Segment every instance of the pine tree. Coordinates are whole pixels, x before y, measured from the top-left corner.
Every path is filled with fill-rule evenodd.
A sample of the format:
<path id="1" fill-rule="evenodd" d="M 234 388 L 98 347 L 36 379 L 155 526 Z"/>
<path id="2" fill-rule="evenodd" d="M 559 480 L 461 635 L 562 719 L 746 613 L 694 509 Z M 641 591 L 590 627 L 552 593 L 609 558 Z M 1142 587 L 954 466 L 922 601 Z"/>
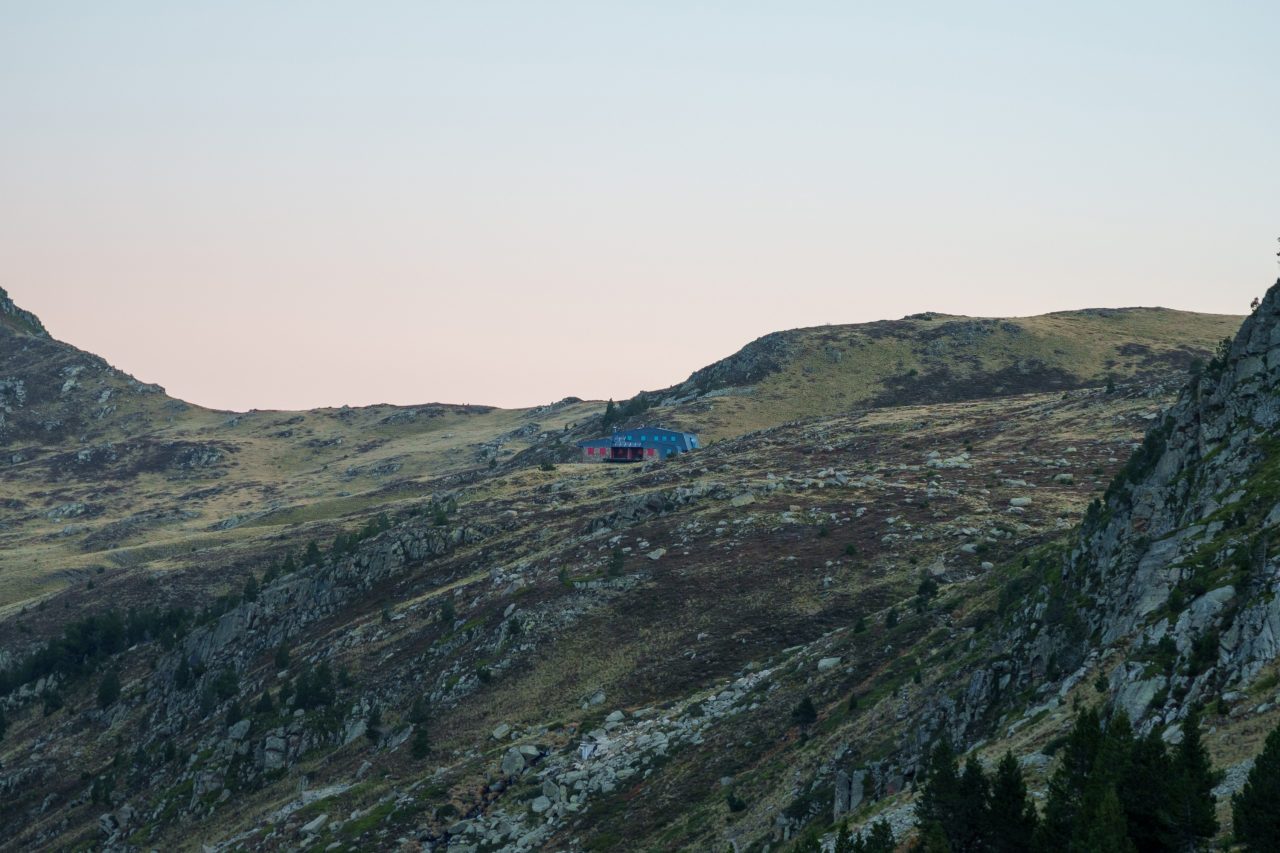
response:
<path id="1" fill-rule="evenodd" d="M 955 822 L 961 797 L 960 782 L 955 753 L 945 739 L 936 744 L 930 755 L 926 770 L 924 786 L 915 808 L 917 823 L 927 843 L 929 837 L 940 831 L 949 851 L 946 828 Z"/>
<path id="2" fill-rule="evenodd" d="M 817 836 L 815 831 L 811 831 L 797 841 L 797 842 L 792 848 L 792 853 L 822 853 L 822 845 Z"/>
<path id="3" fill-rule="evenodd" d="M 301 561 L 303 566 L 312 566 L 321 564 L 322 556 L 318 544 L 313 540 L 307 545 Z"/>
<path id="4" fill-rule="evenodd" d="M 817 719 L 817 713 L 813 703 L 810 697 L 804 696 L 792 711 L 792 719 L 794 723 L 802 727 L 807 727 L 813 724 Z"/>
<path id="5" fill-rule="evenodd" d="M 854 853 L 857 848 L 854 841 L 846 821 L 840 825 L 836 836 L 833 853 Z"/>
<path id="6" fill-rule="evenodd" d="M 875 822 L 863 837 L 863 847 L 861 853 L 894 853 L 897 846 L 891 827 L 885 819 L 881 818 Z"/>
<path id="7" fill-rule="evenodd" d="M 277 648 L 274 654 L 273 662 L 276 670 L 284 670 L 288 668 L 290 664 L 290 651 L 287 643 L 282 642 Z"/>
<path id="8" fill-rule="evenodd" d="M 259 585 L 254 575 L 250 573 L 245 583 L 243 591 L 243 599 L 247 602 L 256 602 L 259 591 Z"/>
<path id="9" fill-rule="evenodd" d="M 1130 838 L 1140 853 L 1158 853 L 1169 848 L 1172 831 L 1170 813 L 1170 781 L 1173 775 L 1173 768 L 1164 744 L 1155 731 L 1133 744 L 1125 774 L 1117 789 L 1128 821 Z"/>
<path id="10" fill-rule="evenodd" d="M 415 759 L 420 760 L 426 758 L 430 751 L 431 746 L 428 732 L 425 726 L 416 726 L 411 743 L 411 754 Z"/>
<path id="11" fill-rule="evenodd" d="M 1136 849 L 1129 839 L 1127 822 L 1114 786 L 1107 784 L 1095 788 L 1097 793 L 1086 797 L 1076 828 L 1076 837 L 1067 850 L 1080 853 L 1131 853 Z"/>
<path id="12" fill-rule="evenodd" d="M 1182 724 L 1182 739 L 1175 751 L 1173 758 L 1172 812 L 1175 843 L 1178 849 L 1187 850 L 1197 849 L 1203 840 L 1211 838 L 1216 834 L 1218 827 L 1212 790 L 1216 783 L 1207 752 L 1200 736 L 1200 710 L 1193 705 Z"/>
<path id="13" fill-rule="evenodd" d="M 190 687 L 193 679 L 191 670 L 186 656 L 182 655 L 179 660 L 179 664 L 175 670 L 174 679 L 175 686 L 180 690 L 184 690 Z"/>
<path id="14" fill-rule="evenodd" d="M 7 731 L 8 722 L 4 706 L 0 704 L 0 741 L 2 741 Z"/>
<path id="15" fill-rule="evenodd" d="M 958 853 L 978 853 L 987 849 L 989 783 L 979 761 L 971 756 L 966 762 L 959 780 L 957 810 L 953 823 L 945 826 L 952 849 Z"/>
<path id="16" fill-rule="evenodd" d="M 1038 818 L 1034 805 L 1030 800 L 1020 766 L 1011 752 L 1006 752 L 997 766 L 991 789 L 989 804 L 989 835 L 987 840 L 988 848 L 993 853 L 1026 853 L 1031 850 Z"/>
<path id="17" fill-rule="evenodd" d="M 103 709 L 107 708 L 119 698 L 121 686 L 119 676 L 115 669 L 109 669 L 104 675 L 99 685 L 97 697 L 99 707 Z"/>
<path id="18" fill-rule="evenodd" d="M 1241 791 L 1232 798 L 1235 838 L 1249 851 L 1280 851 L 1280 810 L 1275 806 L 1280 800 L 1280 725 L 1267 736 L 1263 751 L 1257 758 Z"/>
<path id="19" fill-rule="evenodd" d="M 937 823 L 931 823 L 923 832 L 919 846 L 920 853 L 953 853 L 942 825 Z"/>
<path id="20" fill-rule="evenodd" d="M 254 708 L 254 712 L 260 714 L 267 714 L 274 711 L 274 705 L 269 690 L 264 690 L 255 704 Z"/>
<path id="21" fill-rule="evenodd" d="M 1063 757 L 1049 782 L 1047 803 L 1037 836 L 1037 848 L 1048 851 L 1060 851 L 1069 849 L 1083 805 L 1083 797 L 1102 739 L 1102 734 L 1099 717 L 1095 710 L 1087 709 L 1079 715 L 1062 749 Z"/>

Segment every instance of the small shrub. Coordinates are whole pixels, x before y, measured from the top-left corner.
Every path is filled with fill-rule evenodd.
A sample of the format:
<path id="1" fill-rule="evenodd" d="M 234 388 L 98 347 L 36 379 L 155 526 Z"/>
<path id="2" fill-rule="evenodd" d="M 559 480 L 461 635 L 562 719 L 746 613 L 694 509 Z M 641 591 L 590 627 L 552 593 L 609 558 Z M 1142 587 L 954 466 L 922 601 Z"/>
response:
<path id="1" fill-rule="evenodd" d="M 431 745 L 428 732 L 424 726 L 416 726 L 411 743 L 411 754 L 416 760 L 421 760 L 427 757 L 430 752 Z"/>
<path id="2" fill-rule="evenodd" d="M 810 697 L 805 695 L 793 710 L 791 716 L 794 723 L 802 727 L 807 727 L 813 724 L 817 719 L 817 714 L 816 709 Z"/>

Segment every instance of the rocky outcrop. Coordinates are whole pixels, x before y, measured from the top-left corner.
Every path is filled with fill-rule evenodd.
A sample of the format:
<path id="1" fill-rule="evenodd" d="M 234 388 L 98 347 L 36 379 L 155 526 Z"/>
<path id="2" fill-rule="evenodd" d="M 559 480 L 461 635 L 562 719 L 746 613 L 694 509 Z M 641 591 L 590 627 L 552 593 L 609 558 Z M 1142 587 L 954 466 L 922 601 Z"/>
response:
<path id="1" fill-rule="evenodd" d="M 657 394 L 686 397 L 734 387 L 750 386 L 783 369 L 795 349 L 798 333 L 793 331 L 771 333 L 751 342 L 735 354 L 696 371 L 681 385 Z"/>
<path id="2" fill-rule="evenodd" d="M 1173 722 L 1190 702 L 1204 701 L 1249 682 L 1264 664 L 1277 658 L 1280 618 L 1274 599 L 1280 588 L 1280 562 L 1269 555 L 1268 543 L 1280 515 L 1280 480 L 1275 477 L 1280 451 L 1273 437 L 1280 420 L 1280 283 L 1276 284 L 1227 347 L 1193 379 L 1159 425 L 1154 427 L 1104 498 L 1091 509 L 1078 543 L 1064 563 L 1064 582 L 1084 595 L 1085 606 L 1077 608 L 1090 636 L 1096 636 L 1104 647 L 1128 643 L 1134 656 L 1161 644 L 1176 651 L 1176 660 L 1168 663 L 1169 699 L 1149 711 L 1152 721 Z M 1058 637 L 1058 647 L 1071 652 L 1072 640 Z"/>
<path id="3" fill-rule="evenodd" d="M 0 447 L 20 440 L 47 447 L 72 439 L 79 441 L 89 440 L 113 427 L 139 433 L 147 422 L 164 417 L 165 406 L 178 403 L 163 396 L 163 388 L 141 383 L 111 366 L 103 359 L 52 338 L 35 315 L 16 306 L 4 290 L 0 288 Z"/>
<path id="4" fill-rule="evenodd" d="M 50 338 L 49 334 L 37 316 L 31 312 L 20 308 L 12 300 L 4 288 L 0 287 L 0 323 L 22 333 L 41 338 Z"/>
<path id="5" fill-rule="evenodd" d="M 1142 731 L 1177 723 L 1195 703 L 1247 701 L 1247 688 L 1265 666 L 1280 658 L 1280 559 L 1269 547 L 1280 517 L 1280 371 L 1280 281 L 1231 341 L 1225 341 L 1213 361 L 1195 368 L 1175 404 L 1161 416 L 1103 496 L 1091 506 L 1078 532 L 1064 551 L 1041 557 L 1006 589 L 1012 607 L 988 647 L 987 658 L 918 704 L 893 755 L 877 766 L 908 779 L 918 770 L 929 746 L 941 735 L 966 746 L 990 734 L 1000 714 L 1021 709 L 1023 721 L 1058 707 L 1076 685 L 1101 673 L 1111 707 L 1125 711 Z M 837 813 L 850 807 L 854 767 L 842 768 L 834 804 Z M 1004 700 L 1031 692 L 1037 697 L 1031 708 L 1010 708 Z"/>
<path id="6" fill-rule="evenodd" d="M 304 627 L 326 616 L 357 594 L 385 581 L 430 558 L 443 556 L 461 545 L 480 541 L 487 531 L 474 527 L 443 528 L 431 525 L 427 519 L 402 524 L 361 544 L 355 554 L 335 560 L 329 559 L 264 586 L 255 601 L 239 604 L 210 626 L 191 631 L 180 649 L 168 657 L 166 669 L 175 671 L 182 656 L 208 667 L 242 664 L 245 659 L 300 633 Z"/>

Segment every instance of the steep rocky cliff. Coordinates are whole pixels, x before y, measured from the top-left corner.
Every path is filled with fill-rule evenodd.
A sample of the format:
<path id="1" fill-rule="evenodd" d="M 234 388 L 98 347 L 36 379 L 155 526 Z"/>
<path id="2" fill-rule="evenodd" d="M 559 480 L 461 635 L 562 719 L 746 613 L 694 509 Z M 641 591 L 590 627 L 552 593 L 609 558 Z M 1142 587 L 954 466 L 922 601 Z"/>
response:
<path id="1" fill-rule="evenodd" d="M 1159 729 L 1171 742 L 1180 739 L 1179 724 L 1193 705 L 1209 708 L 1224 739 L 1239 731 L 1254 738 L 1280 700 L 1273 693 L 1280 647 L 1280 556 L 1275 533 L 1280 515 L 1280 285 L 1276 284 L 1233 339 L 1225 340 L 1209 363 L 1192 365 L 1189 380 L 1174 403 L 1161 413 L 1102 495 L 1091 503 L 1078 530 L 1024 549 L 988 579 L 995 613 L 975 607 L 993 626 L 976 634 L 967 647 L 974 653 L 902 706 L 895 743 L 878 761 L 836 760 L 835 814 L 855 810 L 865 793 L 879 797 L 891 794 L 917 775 L 931 746 L 940 736 L 962 746 L 1025 743 L 1023 730 L 1052 715 L 1041 727 L 1041 739 L 1061 730 L 1067 704 L 1098 701 L 1127 714 L 1141 732 Z M 1247 770 L 1253 756 L 1243 742 L 1227 754 Z M 1224 798 L 1238 788 L 1244 776 L 1237 769 L 1217 792 Z"/>
<path id="2" fill-rule="evenodd" d="M 1280 567 L 1270 546 L 1271 532 L 1280 520 L 1280 448 L 1275 431 L 1280 419 L 1280 288 L 1273 286 L 1255 314 L 1246 320 L 1235 339 L 1194 375 L 1176 402 L 1150 432 L 1101 499 L 1089 507 L 1079 540 L 1062 562 L 1058 595 L 1069 597 L 1080 621 L 1068 619 L 1030 642 L 1033 660 L 1047 669 L 1052 658 L 1059 667 L 1072 667 L 1095 649 L 1130 644 L 1130 660 L 1111 674 L 1114 693 L 1134 716 L 1149 714 L 1149 721 L 1173 722 L 1191 702 L 1204 702 L 1246 685 L 1279 651 L 1280 608 L 1275 597 Z M 1030 615 L 1044 617 L 1038 606 Z"/>
<path id="3" fill-rule="evenodd" d="M 1102 500 L 1090 508 L 1080 540 L 1065 565 L 1064 582 L 1083 594 L 1079 609 L 1092 639 L 1105 646 L 1128 641 L 1134 646 L 1130 661 L 1112 673 L 1113 692 L 1132 714 L 1171 724 L 1192 703 L 1204 703 L 1245 688 L 1280 652 L 1280 563 L 1270 541 L 1280 515 L 1280 346 L 1280 287 L 1278 283 L 1241 327 L 1238 336 L 1195 376 L 1160 424 L 1153 429 Z"/>

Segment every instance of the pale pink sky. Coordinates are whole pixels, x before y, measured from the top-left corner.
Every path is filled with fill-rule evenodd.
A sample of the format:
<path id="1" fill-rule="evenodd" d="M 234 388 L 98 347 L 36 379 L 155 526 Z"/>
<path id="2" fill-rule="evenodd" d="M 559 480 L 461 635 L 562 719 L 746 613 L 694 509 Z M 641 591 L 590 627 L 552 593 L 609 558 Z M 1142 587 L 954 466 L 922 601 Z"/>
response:
<path id="1" fill-rule="evenodd" d="M 1010 3 L 942 4 L 781 4 L 389 3 L 363 8 L 338 3 L 102 4 L 85 2 L 12 6 L 0 33 L 0 283 L 58 336 L 190 401 L 226 409 L 439 401 L 529 406 L 569 395 L 618 398 L 673 383 L 769 330 L 896 317 L 923 310 L 1004 316 L 1083 307 L 1143 304 L 1237 314 L 1275 278 L 1274 241 L 1280 225 L 1280 115 L 1275 108 L 1277 5 L 1269 3 L 1086 3 L 1036 10 Z"/>

